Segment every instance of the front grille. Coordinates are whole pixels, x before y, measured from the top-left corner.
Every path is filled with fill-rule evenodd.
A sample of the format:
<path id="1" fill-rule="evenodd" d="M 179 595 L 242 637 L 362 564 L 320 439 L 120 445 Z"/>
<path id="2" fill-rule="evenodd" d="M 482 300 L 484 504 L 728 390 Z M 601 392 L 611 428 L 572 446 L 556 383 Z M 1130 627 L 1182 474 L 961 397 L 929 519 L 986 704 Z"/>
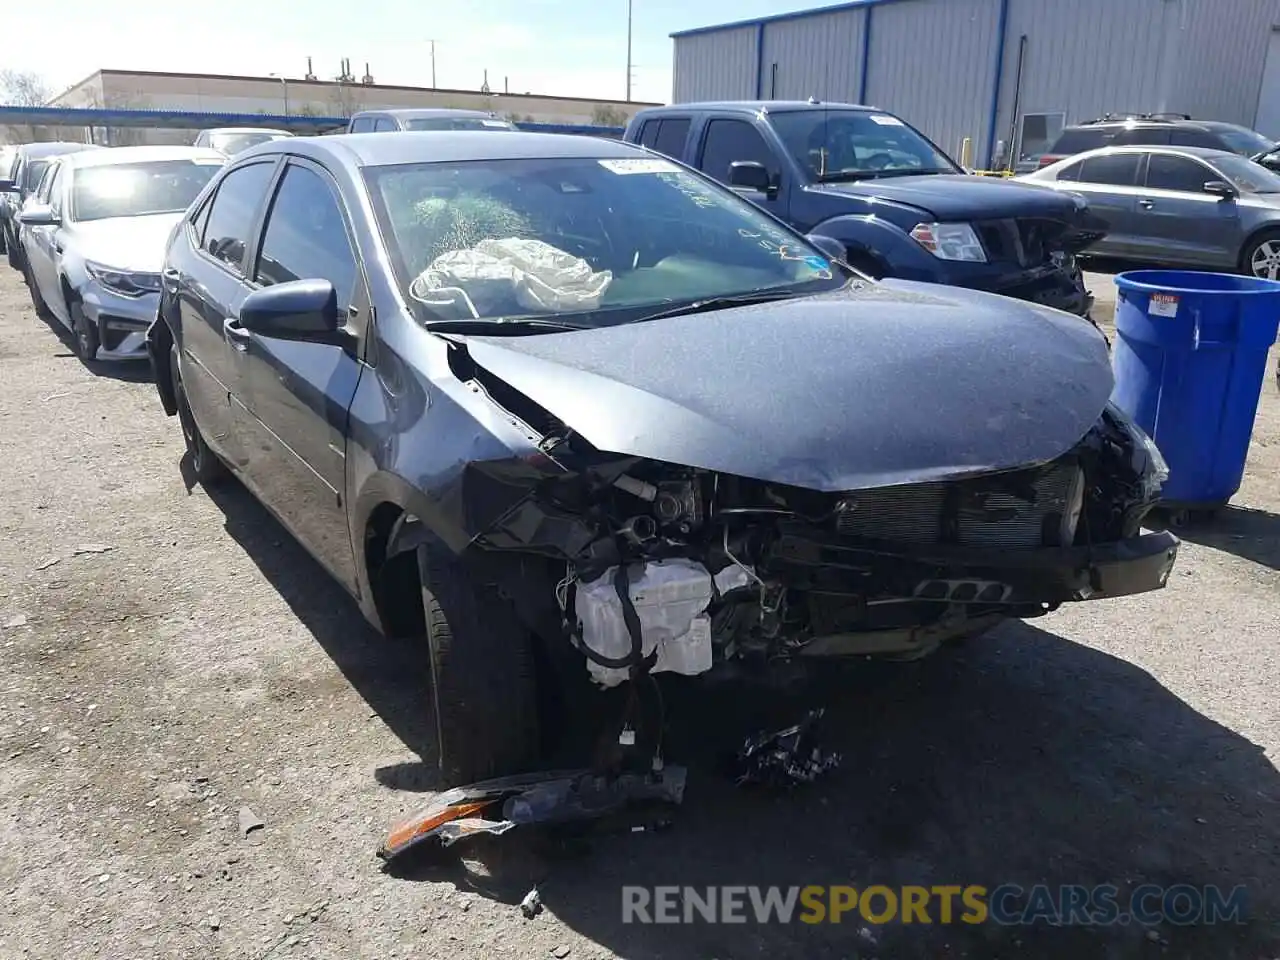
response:
<path id="1" fill-rule="evenodd" d="M 1063 461 L 1039 470 L 1017 472 L 957 482 L 920 484 L 860 491 L 844 498 L 837 513 L 837 531 L 846 536 L 917 545 L 948 543 L 988 548 L 1029 548 L 1056 543 L 1061 522 L 1079 469 L 1073 461 Z"/>
<path id="2" fill-rule="evenodd" d="M 1053 221 L 1026 218 L 984 221 L 975 225 L 989 259 L 994 262 L 1012 262 L 1024 267 L 1038 266 L 1047 263 L 1051 253 L 1047 239 L 1061 232 L 1061 225 Z"/>

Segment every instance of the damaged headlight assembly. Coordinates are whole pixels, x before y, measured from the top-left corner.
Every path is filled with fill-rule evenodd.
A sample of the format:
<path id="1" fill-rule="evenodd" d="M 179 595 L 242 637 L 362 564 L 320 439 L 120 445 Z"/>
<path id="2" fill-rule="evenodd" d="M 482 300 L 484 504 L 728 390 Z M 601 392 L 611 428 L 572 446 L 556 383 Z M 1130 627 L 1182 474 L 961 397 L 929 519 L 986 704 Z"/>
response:
<path id="1" fill-rule="evenodd" d="M 1141 478 L 1144 496 L 1153 499 L 1160 491 L 1169 476 L 1169 467 L 1155 442 L 1130 416 L 1113 403 L 1108 402 L 1106 413 L 1120 429 L 1124 431 L 1134 445 L 1134 450 L 1145 454 L 1146 464 L 1134 462 L 1134 468 Z"/>
<path id="2" fill-rule="evenodd" d="M 938 259 L 950 261 L 971 262 L 987 262 L 987 256 L 972 226 L 966 223 L 919 223 L 910 232 L 910 236 L 925 249 Z"/>

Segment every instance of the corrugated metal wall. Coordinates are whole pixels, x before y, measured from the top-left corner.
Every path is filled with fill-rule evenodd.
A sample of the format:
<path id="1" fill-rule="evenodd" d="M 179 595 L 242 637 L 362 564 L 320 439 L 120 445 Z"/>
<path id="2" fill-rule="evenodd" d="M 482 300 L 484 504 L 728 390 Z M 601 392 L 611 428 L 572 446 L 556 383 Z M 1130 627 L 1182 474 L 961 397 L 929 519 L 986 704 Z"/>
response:
<path id="1" fill-rule="evenodd" d="M 865 21 L 868 8 L 845 10 L 827 14 L 767 23 L 764 28 L 761 95 L 769 99 L 807 99 L 810 95 L 826 101 L 857 102 L 860 92 Z"/>
<path id="2" fill-rule="evenodd" d="M 975 140 L 975 157 L 982 158 L 988 129 L 1001 0 L 916 0 L 909 2 L 879 4 L 872 9 L 867 101 L 896 113 L 927 134 L 945 150 L 958 158 L 962 141 L 967 135 Z"/>
<path id="3" fill-rule="evenodd" d="M 1161 103 L 1162 61 L 1166 21 L 1180 0 L 1073 0 L 1069 3 L 1055 3 L 1042 0 L 1010 0 L 996 137 L 1008 141 L 1012 127 L 1020 37 L 1028 35 L 1018 113 L 1065 113 L 1067 123 L 1096 118 L 1108 112 L 1172 110 Z"/>
<path id="4" fill-rule="evenodd" d="M 898 113 L 956 156 L 965 137 L 973 138 L 975 163 L 989 163 L 988 142 L 1017 136 L 1013 116 L 1020 37 L 1028 36 L 1018 107 L 1019 114 L 1062 113 L 1069 124 L 1113 112 L 1179 111 L 1201 118 L 1253 123 L 1271 28 L 1280 24 L 1280 0 L 872 0 L 867 6 L 765 22 L 762 58 L 756 48 L 758 29 L 754 24 L 675 38 L 676 101 L 756 97 L 756 69 L 761 68 L 761 93 L 771 96 L 772 64 L 777 63 L 776 97 L 858 101 L 865 34 L 870 31 L 865 101 Z M 1006 22 L 995 134 L 990 123 L 1002 3 Z"/>
<path id="5" fill-rule="evenodd" d="M 1194 70 L 1174 70 L 1168 108 L 1200 117 L 1218 119 L 1249 125 L 1254 123 L 1271 27 L 1280 24 L 1280 3 L 1275 0 L 1181 0 L 1186 5 L 1179 18 L 1181 60 L 1194 65 Z"/>
<path id="6" fill-rule="evenodd" d="M 757 47 L 758 29 L 752 26 L 698 34 L 677 38 L 675 43 L 673 73 L 673 103 L 700 100 L 720 100 L 751 99 L 756 98 Z"/>

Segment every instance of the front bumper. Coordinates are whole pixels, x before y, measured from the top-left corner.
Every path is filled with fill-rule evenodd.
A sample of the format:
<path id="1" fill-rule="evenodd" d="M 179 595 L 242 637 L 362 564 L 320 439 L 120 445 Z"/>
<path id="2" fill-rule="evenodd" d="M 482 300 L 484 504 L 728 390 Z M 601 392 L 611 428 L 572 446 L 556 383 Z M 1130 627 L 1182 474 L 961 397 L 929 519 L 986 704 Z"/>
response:
<path id="1" fill-rule="evenodd" d="M 144 337 L 151 321 L 155 319 L 159 303 L 159 293 L 151 293 L 136 297 L 126 297 L 106 289 L 94 282 L 83 293 L 82 302 L 86 318 L 97 327 L 100 346 L 98 353 L 99 359 L 114 360 L 146 360 L 148 356 Z"/>
<path id="2" fill-rule="evenodd" d="M 914 546 L 853 544 L 833 533 L 792 527 L 783 529 L 772 550 L 773 564 L 790 568 L 814 588 L 876 593 L 922 600 L 1020 608 L 1126 596 L 1164 588 L 1177 556 L 1179 540 L 1167 531 L 1149 533 L 1119 541 L 1087 546 L 1049 547 L 1026 550 L 996 550 L 947 545 Z"/>

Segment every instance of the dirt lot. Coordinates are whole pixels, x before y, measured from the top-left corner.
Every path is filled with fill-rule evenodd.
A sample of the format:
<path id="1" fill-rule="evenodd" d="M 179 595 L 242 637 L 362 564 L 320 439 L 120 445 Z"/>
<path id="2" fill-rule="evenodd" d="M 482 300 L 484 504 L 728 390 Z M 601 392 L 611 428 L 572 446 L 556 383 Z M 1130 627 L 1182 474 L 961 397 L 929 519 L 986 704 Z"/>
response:
<path id="1" fill-rule="evenodd" d="M 24 285 L 0 268 L 0 487 L 7 492 L 0 533 L 0 958 L 716 957 L 1211 957 L 1267 960 L 1280 954 L 1280 483 L 1280 403 L 1272 377 L 1266 382 L 1247 481 L 1232 510 L 1211 528 L 1190 533 L 1170 588 L 1160 594 L 1069 609 L 913 665 L 862 667 L 838 673 L 778 714 L 826 702 L 845 767 L 832 779 L 783 799 L 735 790 L 716 769 L 717 750 L 743 731 L 750 698 L 719 691 L 675 703 L 683 734 L 669 751 L 693 766 L 687 800 L 672 831 L 602 839 L 578 857 L 512 841 L 465 870 L 420 869 L 402 877 L 383 873 L 372 854 L 386 826 L 425 797 L 432 761 L 416 651 L 378 640 L 345 596 L 243 490 L 233 485 L 212 495 L 183 483 L 178 425 L 164 417 L 141 368 L 88 371 L 30 307 Z M 622 884 L 1002 884 L 1210 884 L 1248 886 L 1251 921 L 1243 926 L 1075 929 L 899 925 L 641 926 L 621 924 Z M 525 921 L 515 903 L 538 880 L 546 912 Z M 245 837 L 236 824 L 243 805 L 266 823 Z"/>

